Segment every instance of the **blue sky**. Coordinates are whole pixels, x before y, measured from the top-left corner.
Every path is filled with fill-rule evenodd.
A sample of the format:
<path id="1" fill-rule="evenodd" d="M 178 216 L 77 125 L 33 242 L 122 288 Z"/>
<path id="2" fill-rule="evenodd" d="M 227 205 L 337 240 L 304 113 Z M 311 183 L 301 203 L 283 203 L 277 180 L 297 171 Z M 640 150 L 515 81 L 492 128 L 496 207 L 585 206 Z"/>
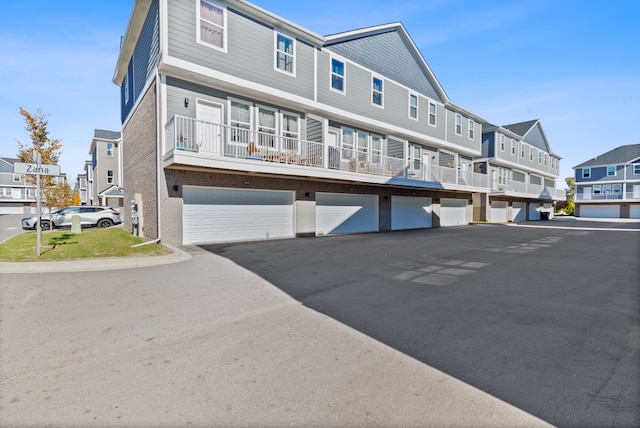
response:
<path id="1" fill-rule="evenodd" d="M 579 0 L 498 0 L 350 1 L 298 2 L 271 0 L 254 0 L 255 4 L 319 34 L 324 35 L 398 21 L 403 24 L 452 101 L 499 126 L 540 118 L 554 152 L 563 158 L 557 187 L 564 188 L 564 178 L 573 175 L 571 167 L 621 145 L 640 143 L 636 130 L 640 121 L 640 30 L 640 2 L 633 0 L 614 0 L 602 3 Z M 27 3 L 13 2 L 4 5 L 0 20 L 0 48 L 3 54 L 0 69 L 0 127 L 3 138 L 0 156 L 15 157 L 19 141 L 30 143 L 19 106 L 33 113 L 38 107 L 49 115 L 50 135 L 63 141 L 60 165 L 71 181 L 83 171 L 94 129 L 120 130 L 118 88 L 112 81 L 121 36 L 125 31 L 134 0 L 100 2 L 71 0 L 56 2 L 35 0 Z"/>

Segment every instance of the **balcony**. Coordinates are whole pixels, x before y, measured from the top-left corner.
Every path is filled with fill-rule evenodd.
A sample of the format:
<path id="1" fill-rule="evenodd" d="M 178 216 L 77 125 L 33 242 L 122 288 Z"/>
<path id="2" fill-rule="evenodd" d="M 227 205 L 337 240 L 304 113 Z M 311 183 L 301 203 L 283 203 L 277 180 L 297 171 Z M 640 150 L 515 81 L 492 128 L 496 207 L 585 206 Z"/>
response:
<path id="1" fill-rule="evenodd" d="M 238 127 L 199 121 L 188 117 L 174 116 L 166 126 L 167 150 L 165 157 L 165 166 L 172 164 L 197 164 L 209 167 L 316 177 L 379 183 L 391 183 L 400 185 L 461 190 L 472 190 L 479 187 L 484 192 L 488 191 L 489 184 L 488 175 L 431 165 L 422 165 L 410 171 L 404 159 L 383 155 L 381 151 L 359 150 L 355 147 L 333 147 L 321 143 L 299 139 L 293 136 L 285 136 Z"/>
<path id="2" fill-rule="evenodd" d="M 626 197 L 625 199 L 623 194 L 619 192 L 615 193 L 611 193 L 589 194 L 575 194 L 575 201 L 588 201 L 592 202 L 597 201 L 610 201 L 633 200 L 640 200 L 640 194 L 631 193 L 627 193 Z"/>
<path id="3" fill-rule="evenodd" d="M 562 201 L 566 200 L 566 191 L 563 189 L 559 189 L 542 185 L 538 185 L 530 183 L 516 181 L 506 178 L 493 180 L 491 188 L 492 193 L 503 194 L 510 196 L 524 195 L 528 197 L 533 197 L 541 199 L 549 199 L 558 201 Z"/>

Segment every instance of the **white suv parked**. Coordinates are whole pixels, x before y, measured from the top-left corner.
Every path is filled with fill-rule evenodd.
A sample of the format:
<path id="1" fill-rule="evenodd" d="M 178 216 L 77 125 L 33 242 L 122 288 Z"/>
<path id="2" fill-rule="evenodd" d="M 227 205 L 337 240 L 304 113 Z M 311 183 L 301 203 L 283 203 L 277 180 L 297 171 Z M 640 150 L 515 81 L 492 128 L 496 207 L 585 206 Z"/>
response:
<path id="1" fill-rule="evenodd" d="M 70 206 L 53 212 L 51 216 L 53 227 L 70 227 L 72 224 L 72 219 L 74 215 L 79 215 L 81 227 L 99 227 L 104 228 L 119 224 L 121 223 L 120 213 L 113 208 L 101 206 Z M 22 229 L 36 229 L 37 215 L 29 217 L 22 218 Z M 49 230 L 49 217 L 46 213 L 41 216 L 41 230 Z"/>

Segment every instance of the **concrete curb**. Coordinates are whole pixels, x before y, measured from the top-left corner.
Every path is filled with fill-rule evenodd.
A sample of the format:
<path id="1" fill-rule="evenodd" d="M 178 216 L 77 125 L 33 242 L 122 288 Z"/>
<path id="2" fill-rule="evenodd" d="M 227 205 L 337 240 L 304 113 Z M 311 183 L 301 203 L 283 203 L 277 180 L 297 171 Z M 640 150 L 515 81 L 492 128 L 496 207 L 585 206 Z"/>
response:
<path id="1" fill-rule="evenodd" d="M 36 262 L 0 262 L 0 273 L 33 273 L 56 272 L 72 272 L 93 271 L 123 269 L 156 266 L 177 263 L 191 259 L 191 255 L 177 248 L 165 246 L 173 251 L 171 254 L 159 256 L 133 257 L 109 258 L 99 258 L 64 261 Z"/>

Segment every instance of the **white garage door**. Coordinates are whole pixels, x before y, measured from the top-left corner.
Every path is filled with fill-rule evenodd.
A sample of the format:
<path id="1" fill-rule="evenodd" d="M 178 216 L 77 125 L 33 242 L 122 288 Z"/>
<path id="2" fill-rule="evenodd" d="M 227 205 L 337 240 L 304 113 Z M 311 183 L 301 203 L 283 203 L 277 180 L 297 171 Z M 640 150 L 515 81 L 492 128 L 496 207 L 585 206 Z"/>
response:
<path id="1" fill-rule="evenodd" d="M 540 210 L 540 204 L 536 203 L 530 203 L 529 206 L 529 220 L 532 221 L 540 220 L 541 219 Z"/>
<path id="2" fill-rule="evenodd" d="M 0 204 L 0 214 L 23 214 L 24 212 L 24 208 L 22 204 L 9 203 L 7 204 Z"/>
<path id="3" fill-rule="evenodd" d="M 516 222 L 525 221 L 526 221 L 526 203 L 524 202 L 513 202 L 512 207 L 512 221 Z"/>
<path id="4" fill-rule="evenodd" d="M 630 205 L 630 218 L 639 219 L 640 219 L 640 205 Z"/>
<path id="5" fill-rule="evenodd" d="M 467 217 L 467 209 L 468 201 L 460 199 L 450 199 L 445 198 L 441 199 L 440 220 L 440 225 L 444 227 L 448 226 L 465 225 L 469 223 Z"/>
<path id="6" fill-rule="evenodd" d="M 490 222 L 508 222 L 508 203 L 504 201 L 491 201 L 491 215 Z"/>
<path id="7" fill-rule="evenodd" d="M 289 238 L 294 236 L 294 192 L 284 191 L 272 191 L 197 187 L 185 186 L 183 190 L 183 244 L 199 244 Z"/>
<path id="8" fill-rule="evenodd" d="M 316 193 L 316 235 L 320 236 L 334 234 L 341 234 L 379 231 L 378 195 L 344 194 L 322 193 Z"/>
<path id="9" fill-rule="evenodd" d="M 423 197 L 414 197 L 392 196 L 392 201 L 391 226 L 392 230 L 412 229 L 421 228 L 428 228 L 432 227 L 432 213 L 431 198 Z"/>
<path id="10" fill-rule="evenodd" d="M 581 205 L 580 210 L 580 217 L 603 218 L 620 218 L 620 210 L 618 205 Z"/>

